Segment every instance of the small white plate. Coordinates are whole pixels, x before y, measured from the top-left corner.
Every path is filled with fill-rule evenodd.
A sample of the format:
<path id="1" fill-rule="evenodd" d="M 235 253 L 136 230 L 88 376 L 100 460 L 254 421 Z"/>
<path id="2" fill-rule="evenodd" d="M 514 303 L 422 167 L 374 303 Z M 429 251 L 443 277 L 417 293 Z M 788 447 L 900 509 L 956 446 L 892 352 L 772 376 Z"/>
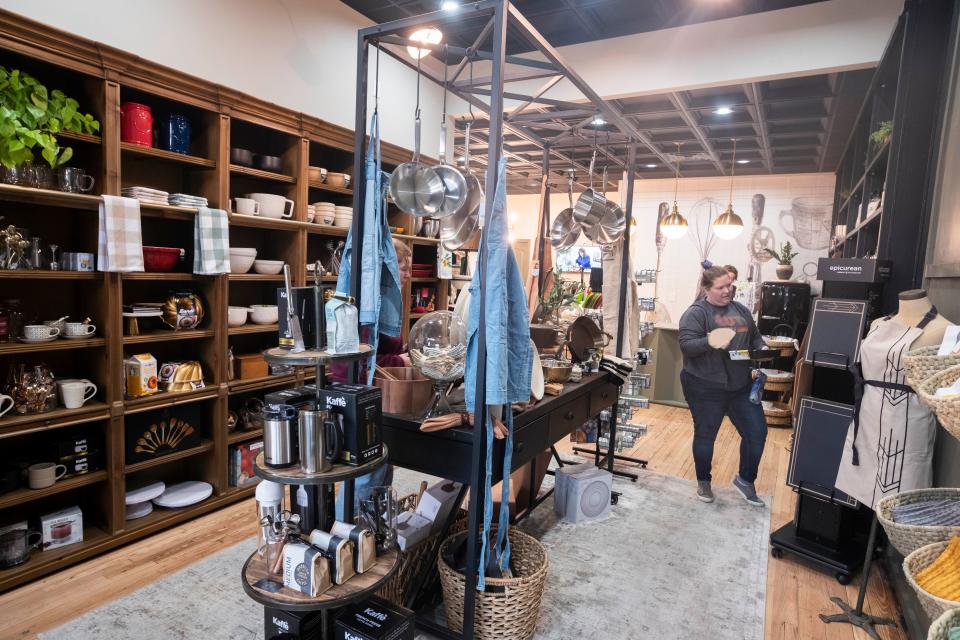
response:
<path id="1" fill-rule="evenodd" d="M 213 488 L 209 483 L 198 481 L 187 481 L 169 486 L 161 495 L 153 500 L 154 505 L 169 508 L 177 508 L 184 507 L 201 502 L 207 498 L 212 494 Z"/>
<path id="2" fill-rule="evenodd" d="M 24 337 L 18 338 L 20 342 L 28 344 L 37 344 L 50 342 L 56 340 L 59 336 L 51 336 L 49 337 L 36 339 L 32 339 Z"/>
<path id="3" fill-rule="evenodd" d="M 92 338 L 95 336 L 95 332 L 90 334 L 76 335 L 72 336 L 70 335 L 61 335 L 60 337 L 67 339 L 74 340 L 80 340 Z"/>
<path id="4" fill-rule="evenodd" d="M 126 520 L 132 520 L 141 518 L 153 512 L 153 503 L 149 501 L 126 506 Z"/>
<path id="5" fill-rule="evenodd" d="M 125 498 L 125 504 L 129 506 L 145 502 L 149 502 L 163 494 L 166 488 L 165 482 L 160 481 L 127 491 Z"/>
<path id="6" fill-rule="evenodd" d="M 538 349 L 531 338 L 531 347 L 533 355 L 532 360 L 532 369 L 531 388 L 532 394 L 537 401 L 542 400 L 544 393 L 545 383 L 542 365 L 539 355 Z"/>

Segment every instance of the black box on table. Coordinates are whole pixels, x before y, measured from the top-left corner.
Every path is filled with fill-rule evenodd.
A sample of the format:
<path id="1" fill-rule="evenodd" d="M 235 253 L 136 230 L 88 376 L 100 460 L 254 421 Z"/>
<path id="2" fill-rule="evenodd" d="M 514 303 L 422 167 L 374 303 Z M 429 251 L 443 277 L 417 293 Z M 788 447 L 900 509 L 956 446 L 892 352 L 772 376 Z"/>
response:
<path id="1" fill-rule="evenodd" d="M 264 607 L 264 627 L 266 640 L 322 640 L 322 612 L 318 611 L 312 612 L 304 612 L 286 611 Z"/>
<path id="2" fill-rule="evenodd" d="M 359 603 L 345 607 L 335 621 L 334 640 L 414 640 L 414 612 L 379 598 L 372 597 Z"/>
<path id="3" fill-rule="evenodd" d="M 307 287 L 291 287 L 291 293 L 294 304 L 294 309 L 298 317 L 305 349 L 323 349 L 321 318 L 323 314 L 322 295 L 314 286 Z M 289 326 L 286 291 L 284 287 L 277 290 L 279 346 L 285 349 L 292 349 L 294 345 L 293 336 Z"/>

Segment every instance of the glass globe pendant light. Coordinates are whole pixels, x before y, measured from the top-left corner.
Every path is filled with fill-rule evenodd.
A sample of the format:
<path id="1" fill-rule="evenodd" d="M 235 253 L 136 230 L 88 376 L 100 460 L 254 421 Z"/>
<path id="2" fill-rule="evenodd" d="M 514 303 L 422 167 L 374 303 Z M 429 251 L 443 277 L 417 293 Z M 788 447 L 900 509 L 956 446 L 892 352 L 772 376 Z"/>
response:
<path id="1" fill-rule="evenodd" d="M 728 240 L 737 238 L 743 231 L 743 222 L 739 215 L 734 212 L 732 205 L 732 199 L 735 169 L 736 163 L 736 145 L 737 139 L 733 139 L 733 156 L 731 164 L 731 171 L 730 192 L 727 209 L 713 221 L 713 232 L 721 239 Z"/>
<path id="2" fill-rule="evenodd" d="M 669 214 L 663 218 L 660 224 L 660 230 L 667 239 L 678 239 L 684 236 L 688 230 L 688 221 L 679 213 L 677 201 L 679 182 L 680 159 L 679 152 L 680 142 L 676 142 L 677 150 L 675 173 L 675 190 L 673 202 L 673 206 Z"/>

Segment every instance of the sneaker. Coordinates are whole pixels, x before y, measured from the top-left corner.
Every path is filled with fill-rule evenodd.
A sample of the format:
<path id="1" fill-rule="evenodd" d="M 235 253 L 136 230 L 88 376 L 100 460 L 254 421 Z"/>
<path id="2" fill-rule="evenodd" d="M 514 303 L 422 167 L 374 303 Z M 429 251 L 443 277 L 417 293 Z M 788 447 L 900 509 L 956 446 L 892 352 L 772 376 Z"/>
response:
<path id="1" fill-rule="evenodd" d="M 710 481 L 698 481 L 697 495 L 700 500 L 706 503 L 712 503 L 714 500 L 714 496 L 712 492 Z"/>
<path id="2" fill-rule="evenodd" d="M 752 505 L 761 507 L 765 506 L 764 501 L 759 498 L 754 487 L 754 483 L 745 481 L 738 475 L 732 480 L 732 486 L 739 492 L 746 502 Z"/>

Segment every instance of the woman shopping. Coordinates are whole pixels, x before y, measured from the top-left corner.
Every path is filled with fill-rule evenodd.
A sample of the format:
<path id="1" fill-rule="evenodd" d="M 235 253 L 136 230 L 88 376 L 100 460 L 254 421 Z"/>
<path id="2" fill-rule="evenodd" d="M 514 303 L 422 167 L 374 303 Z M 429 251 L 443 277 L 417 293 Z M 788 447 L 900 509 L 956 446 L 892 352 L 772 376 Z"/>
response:
<path id="1" fill-rule="evenodd" d="M 753 373 L 749 360 L 731 360 L 729 350 L 764 349 L 764 343 L 749 311 L 745 306 L 732 300 L 732 279 L 725 268 L 716 266 L 704 270 L 700 280 L 701 296 L 682 315 L 679 325 L 679 342 L 684 362 L 681 374 L 681 384 L 693 418 L 694 426 L 693 453 L 698 483 L 697 496 L 704 502 L 712 502 L 711 473 L 714 444 L 724 417 L 729 417 L 741 437 L 739 473 L 731 483 L 749 504 L 759 506 L 765 505 L 756 493 L 754 485 L 767 434 L 767 427 L 761 405 L 751 402 L 750 395 Z"/>

